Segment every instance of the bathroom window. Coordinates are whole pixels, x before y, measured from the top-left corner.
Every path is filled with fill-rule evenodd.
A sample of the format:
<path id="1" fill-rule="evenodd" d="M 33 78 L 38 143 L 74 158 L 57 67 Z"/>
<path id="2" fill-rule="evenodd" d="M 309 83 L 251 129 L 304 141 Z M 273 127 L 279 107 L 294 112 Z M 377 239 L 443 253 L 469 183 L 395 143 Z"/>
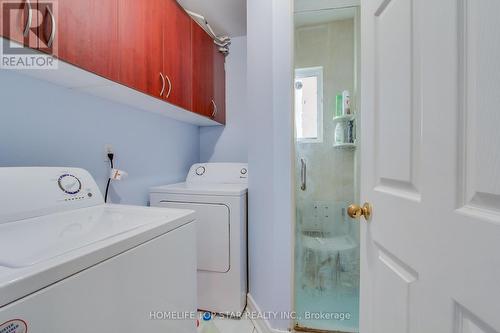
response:
<path id="1" fill-rule="evenodd" d="M 314 143 L 323 141 L 323 67 L 311 67 L 309 68 L 299 68 L 295 70 L 295 125 L 297 141 L 305 143 Z"/>

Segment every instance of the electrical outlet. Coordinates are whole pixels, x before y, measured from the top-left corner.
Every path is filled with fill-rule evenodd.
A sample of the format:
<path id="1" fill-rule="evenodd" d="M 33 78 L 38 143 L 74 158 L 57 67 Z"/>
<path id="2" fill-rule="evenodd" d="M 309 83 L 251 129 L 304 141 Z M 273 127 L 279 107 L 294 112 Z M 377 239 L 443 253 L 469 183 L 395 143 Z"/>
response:
<path id="1" fill-rule="evenodd" d="M 105 144 L 104 148 L 105 156 L 104 154 L 105 159 L 104 161 L 105 163 L 109 163 L 109 161 L 108 154 L 113 153 L 114 153 L 113 148 L 114 147 L 110 144 Z"/>

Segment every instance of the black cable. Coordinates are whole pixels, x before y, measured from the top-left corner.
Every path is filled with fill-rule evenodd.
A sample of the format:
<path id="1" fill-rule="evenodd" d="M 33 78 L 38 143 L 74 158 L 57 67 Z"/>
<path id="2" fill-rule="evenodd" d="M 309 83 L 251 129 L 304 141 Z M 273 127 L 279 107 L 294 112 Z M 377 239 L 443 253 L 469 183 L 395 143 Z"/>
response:
<path id="1" fill-rule="evenodd" d="M 111 177 L 109 177 L 107 183 L 105 192 L 105 196 L 104 200 L 106 204 L 107 201 L 109 188 L 111 180 Z M 107 155 L 109 159 L 110 163 L 110 166 L 112 170 L 114 167 L 113 161 L 114 155 L 113 153 L 108 153 Z"/>

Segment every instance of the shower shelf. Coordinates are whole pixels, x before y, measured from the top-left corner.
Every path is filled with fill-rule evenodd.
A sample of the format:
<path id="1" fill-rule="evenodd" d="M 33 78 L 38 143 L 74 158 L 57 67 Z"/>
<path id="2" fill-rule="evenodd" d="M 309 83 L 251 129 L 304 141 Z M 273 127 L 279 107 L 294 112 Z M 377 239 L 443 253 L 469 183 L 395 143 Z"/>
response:
<path id="1" fill-rule="evenodd" d="M 349 115 L 345 115 L 339 116 L 334 117 L 333 120 L 335 122 L 345 122 L 350 121 L 355 119 L 354 113 Z"/>
<path id="2" fill-rule="evenodd" d="M 357 145 L 356 143 L 334 143 L 333 146 L 334 148 L 345 149 L 356 149 Z"/>

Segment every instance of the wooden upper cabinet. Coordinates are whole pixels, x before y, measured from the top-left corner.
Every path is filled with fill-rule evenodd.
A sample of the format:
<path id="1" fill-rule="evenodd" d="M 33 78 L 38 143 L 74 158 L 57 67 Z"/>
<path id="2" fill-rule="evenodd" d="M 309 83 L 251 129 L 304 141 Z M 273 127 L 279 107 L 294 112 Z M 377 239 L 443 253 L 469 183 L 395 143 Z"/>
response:
<path id="1" fill-rule="evenodd" d="M 40 14 L 44 21 L 39 27 L 40 49 L 52 54 L 69 63 L 114 81 L 118 81 L 118 64 L 117 60 L 118 54 L 118 0 L 79 0 L 75 1 L 59 1 L 50 12 L 46 5 L 40 5 Z M 50 48 L 47 44 L 51 37 L 52 29 L 51 14 L 55 16 L 56 28 L 53 44 Z"/>
<path id="2" fill-rule="evenodd" d="M 164 96 L 167 101 L 180 107 L 190 110 L 192 105 L 192 56 L 191 33 L 191 18 L 175 0 L 165 0 L 165 13 L 163 21 L 164 27 L 163 32 L 164 40 L 163 44 L 164 74 L 167 81 L 167 87 Z"/>
<path id="3" fill-rule="evenodd" d="M 0 0 L 1 9 L 0 22 L 0 34 L 4 37 L 55 56 L 61 60 L 106 78 L 204 116 L 212 118 L 221 124 L 225 124 L 225 56 L 221 54 L 208 33 L 194 21 L 189 16 L 175 0 L 61 0 L 57 1 L 21 0 L 14 2 L 10 0 Z"/>
<path id="4" fill-rule="evenodd" d="M 165 0 L 150 0 L 146 1 L 132 0 L 119 0 L 118 11 L 118 54 L 116 59 L 119 64 L 119 82 L 130 87 L 158 98 L 163 98 L 163 94 L 167 84 L 165 80 L 162 79 L 164 63 L 163 58 L 163 22 L 165 19 Z"/>
<path id="5" fill-rule="evenodd" d="M 32 48 L 38 48 L 37 26 L 38 26 L 37 4 L 37 0 L 22 0 L 15 2 L 8 0 L 0 0 L 0 35 L 6 38 Z"/>
<path id="6" fill-rule="evenodd" d="M 217 45 L 214 44 L 213 47 L 214 56 L 213 57 L 214 79 L 214 99 L 216 110 L 213 119 L 222 124 L 225 124 L 226 118 L 226 97 L 225 92 L 226 88 L 225 71 L 225 57 L 218 49 Z"/>
<path id="7" fill-rule="evenodd" d="M 197 23 L 193 22 L 192 27 L 193 63 L 193 111 L 211 118 L 222 124 L 225 124 L 225 57 L 218 49 L 213 40 Z"/>
<path id="8" fill-rule="evenodd" d="M 214 43 L 210 36 L 196 23 L 192 21 L 192 66 L 193 73 L 192 77 L 193 97 L 192 111 L 205 116 L 211 117 L 215 109 L 214 92 Z"/>

